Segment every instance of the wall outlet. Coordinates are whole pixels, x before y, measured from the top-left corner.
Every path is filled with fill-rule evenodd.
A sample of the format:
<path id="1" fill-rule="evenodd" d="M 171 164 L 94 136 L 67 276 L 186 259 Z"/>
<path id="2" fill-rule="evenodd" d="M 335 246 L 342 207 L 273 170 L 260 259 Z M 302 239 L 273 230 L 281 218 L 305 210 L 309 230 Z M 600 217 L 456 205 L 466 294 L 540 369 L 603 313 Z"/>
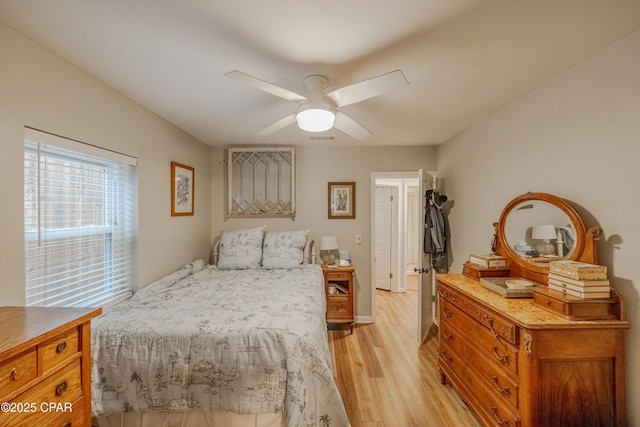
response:
<path id="1" fill-rule="evenodd" d="M 362 242 L 362 237 L 361 235 L 357 235 L 356 234 L 355 239 L 356 244 L 360 245 Z"/>

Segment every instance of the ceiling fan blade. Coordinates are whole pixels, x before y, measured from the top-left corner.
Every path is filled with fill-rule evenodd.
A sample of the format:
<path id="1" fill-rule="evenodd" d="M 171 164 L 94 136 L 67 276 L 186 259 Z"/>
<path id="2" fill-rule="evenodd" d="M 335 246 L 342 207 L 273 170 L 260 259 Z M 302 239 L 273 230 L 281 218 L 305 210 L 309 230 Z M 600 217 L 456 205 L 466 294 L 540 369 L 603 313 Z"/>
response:
<path id="1" fill-rule="evenodd" d="M 257 133 L 257 135 L 269 135 L 278 131 L 296 122 L 296 115 L 297 114 L 293 113 L 265 128 Z"/>
<path id="2" fill-rule="evenodd" d="M 335 101 L 338 107 L 344 106 L 365 100 L 408 85 L 408 81 L 400 70 L 397 70 L 350 85 L 341 88 L 327 94 L 331 98 Z"/>
<path id="3" fill-rule="evenodd" d="M 340 112 L 336 112 L 334 127 L 339 130 L 359 140 L 362 140 L 372 135 L 372 133 L 354 120 L 345 114 Z"/>
<path id="4" fill-rule="evenodd" d="M 224 74 L 225 76 L 245 83 L 258 89 L 289 101 L 298 102 L 308 101 L 307 98 L 294 92 L 288 90 L 277 86 L 257 78 L 241 72 L 237 70 L 234 70 Z"/>

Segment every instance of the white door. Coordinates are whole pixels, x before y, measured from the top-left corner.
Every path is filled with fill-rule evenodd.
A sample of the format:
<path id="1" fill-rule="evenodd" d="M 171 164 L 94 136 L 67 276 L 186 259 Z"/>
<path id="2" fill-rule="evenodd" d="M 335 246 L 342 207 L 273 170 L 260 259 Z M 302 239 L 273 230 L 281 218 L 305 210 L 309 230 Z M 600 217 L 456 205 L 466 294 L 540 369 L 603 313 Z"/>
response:
<path id="1" fill-rule="evenodd" d="M 391 290 L 391 241 L 392 187 L 388 186 L 376 186 L 375 204 L 375 284 L 377 289 Z"/>
<path id="2" fill-rule="evenodd" d="M 430 266 L 430 256 L 425 254 L 421 244 L 420 256 L 418 257 L 419 263 L 418 269 L 419 273 L 418 283 L 419 297 L 418 334 L 417 338 L 418 343 L 422 343 L 433 323 L 433 313 L 432 298 L 433 294 L 432 287 L 432 272 Z M 426 174 L 421 168 L 419 171 L 419 192 L 420 234 L 421 242 L 424 241 L 426 204 L 425 199 L 425 192 L 427 188 L 426 181 Z"/>

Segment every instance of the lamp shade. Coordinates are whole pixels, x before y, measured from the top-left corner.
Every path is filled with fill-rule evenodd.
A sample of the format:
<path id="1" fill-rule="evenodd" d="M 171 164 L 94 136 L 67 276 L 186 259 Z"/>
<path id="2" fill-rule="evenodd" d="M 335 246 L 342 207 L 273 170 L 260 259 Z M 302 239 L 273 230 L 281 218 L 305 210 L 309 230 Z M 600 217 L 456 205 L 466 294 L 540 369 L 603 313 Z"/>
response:
<path id="1" fill-rule="evenodd" d="M 335 113 L 330 108 L 310 103 L 306 105 L 301 106 L 296 116 L 297 123 L 300 129 L 311 132 L 321 132 L 332 128 L 335 120 Z"/>
<path id="2" fill-rule="evenodd" d="M 553 225 L 534 225 L 532 231 L 532 239 L 554 239 L 558 236 L 555 228 Z"/>
<path id="3" fill-rule="evenodd" d="M 338 248 L 337 240 L 336 236 L 323 236 L 321 237 L 320 246 L 320 250 L 337 250 Z"/>

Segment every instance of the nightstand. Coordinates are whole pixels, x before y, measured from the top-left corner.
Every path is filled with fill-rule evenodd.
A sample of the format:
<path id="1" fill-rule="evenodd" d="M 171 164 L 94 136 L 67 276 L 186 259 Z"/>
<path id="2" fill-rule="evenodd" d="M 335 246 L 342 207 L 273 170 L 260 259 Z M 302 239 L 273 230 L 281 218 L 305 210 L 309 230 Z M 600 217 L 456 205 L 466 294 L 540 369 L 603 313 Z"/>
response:
<path id="1" fill-rule="evenodd" d="M 324 265 L 322 266 L 325 283 L 325 292 L 327 304 L 326 319 L 328 323 L 346 323 L 350 325 L 350 330 L 352 334 L 355 322 L 353 302 L 353 294 L 354 290 L 353 283 L 353 275 L 355 270 L 353 266 L 343 267 L 344 266 L 332 267 Z"/>

